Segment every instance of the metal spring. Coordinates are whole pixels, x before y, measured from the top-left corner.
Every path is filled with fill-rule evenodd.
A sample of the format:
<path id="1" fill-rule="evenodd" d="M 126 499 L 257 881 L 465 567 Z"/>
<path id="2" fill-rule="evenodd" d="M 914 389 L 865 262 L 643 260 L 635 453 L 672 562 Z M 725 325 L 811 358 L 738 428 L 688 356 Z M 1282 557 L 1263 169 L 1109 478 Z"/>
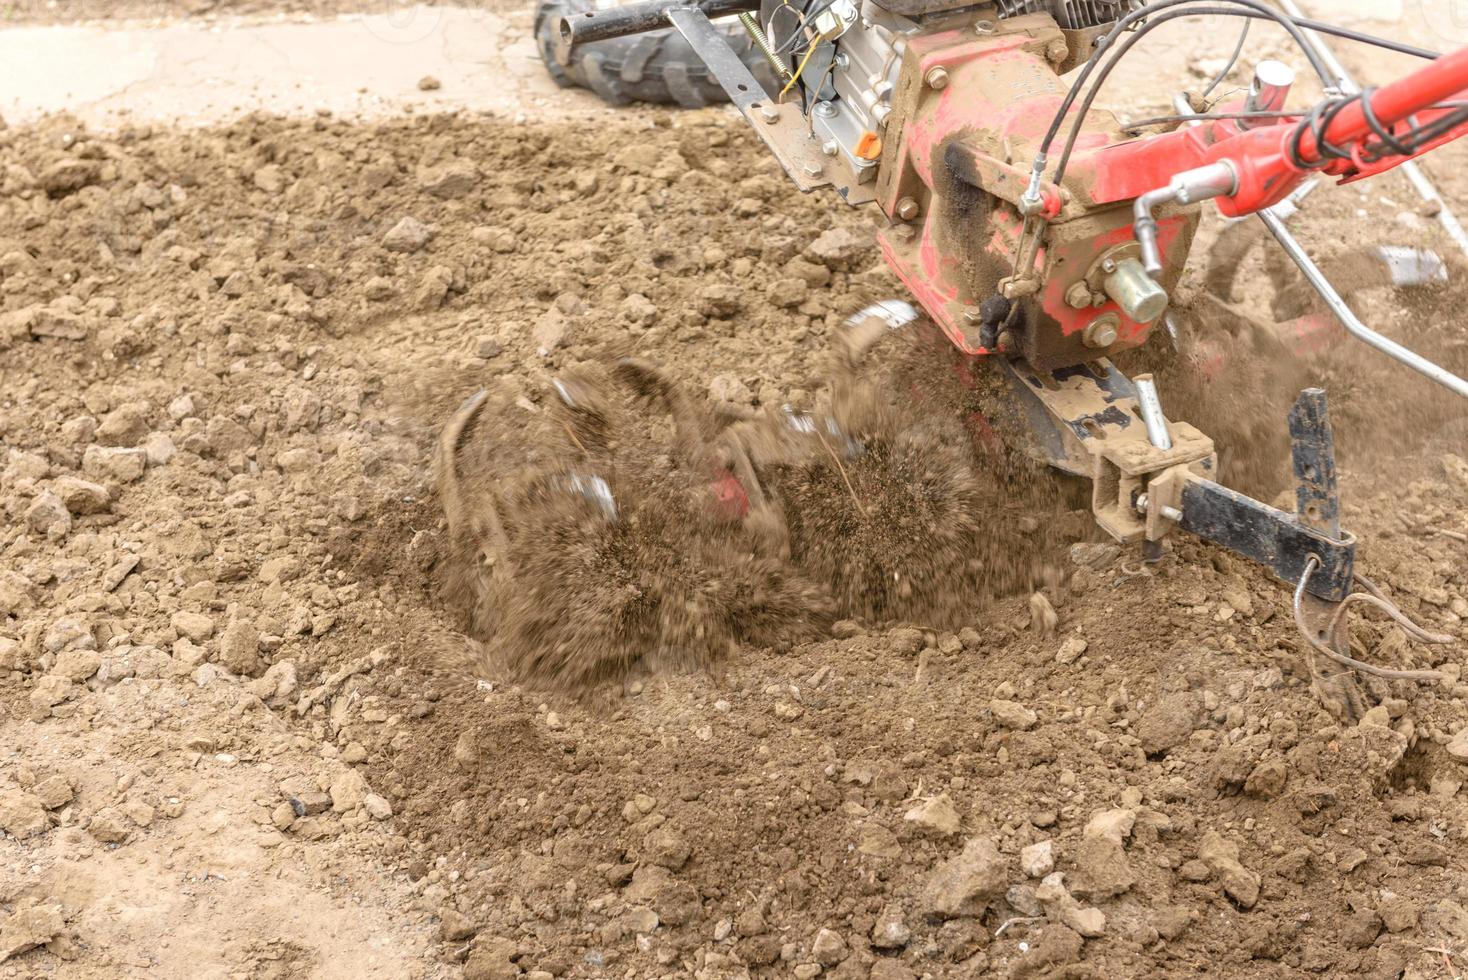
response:
<path id="1" fill-rule="evenodd" d="M 738 14 L 738 19 L 753 43 L 779 78 L 783 84 L 791 79 L 791 71 L 780 56 L 774 50 L 765 34 L 749 11 Z"/>

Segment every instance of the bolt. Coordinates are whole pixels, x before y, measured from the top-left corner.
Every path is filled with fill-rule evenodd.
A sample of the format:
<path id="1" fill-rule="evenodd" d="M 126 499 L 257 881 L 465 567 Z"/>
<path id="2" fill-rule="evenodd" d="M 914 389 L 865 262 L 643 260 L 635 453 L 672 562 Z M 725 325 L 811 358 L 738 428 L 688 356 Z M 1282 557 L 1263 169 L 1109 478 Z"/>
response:
<path id="1" fill-rule="evenodd" d="M 814 111 L 819 115 L 825 117 L 833 117 L 836 113 L 836 107 L 829 101 L 823 100 L 817 102 L 814 107 Z"/>
<path id="2" fill-rule="evenodd" d="M 803 170 L 808 176 L 815 177 L 819 176 L 823 173 L 823 168 L 821 164 L 814 162 L 809 162 L 804 165 Z"/>
<path id="3" fill-rule="evenodd" d="M 760 109 L 762 118 L 768 123 L 773 123 L 779 120 L 780 114 L 779 109 L 769 106 Z"/>
<path id="4" fill-rule="evenodd" d="M 935 90 L 942 90 L 948 85 L 949 79 L 948 71 L 942 65 L 932 67 L 925 75 L 925 81 L 928 86 Z"/>
<path id="5" fill-rule="evenodd" d="M 1113 313 L 1108 313 L 1097 318 L 1087 325 L 1082 332 L 1082 341 L 1087 347 L 1095 349 L 1103 349 L 1109 347 L 1116 342 L 1119 323 L 1119 318 Z"/>
<path id="6" fill-rule="evenodd" d="M 1045 56 L 1050 63 L 1058 65 L 1068 57 L 1069 53 L 1069 48 L 1064 39 L 1056 38 L 1049 43 L 1045 50 Z"/>
<path id="7" fill-rule="evenodd" d="M 1136 499 L 1136 509 L 1139 514 L 1145 515 L 1148 509 L 1149 503 L 1149 499 L 1147 493 L 1141 493 Z"/>
<path id="8" fill-rule="evenodd" d="M 838 142 L 834 139 L 826 140 L 822 145 L 822 152 L 828 156 L 834 156 L 838 153 L 839 146 Z"/>
<path id="9" fill-rule="evenodd" d="M 1102 267 L 1103 271 L 1109 274 L 1115 271 L 1117 266 L 1115 260 L 1111 258 L 1107 258 L 1102 261 Z"/>
<path id="10" fill-rule="evenodd" d="M 920 208 L 917 202 L 911 197 L 905 197 L 899 200 L 896 210 L 898 217 L 905 221 L 910 221 L 917 217 L 920 212 Z"/>
<path id="11" fill-rule="evenodd" d="M 1065 293 L 1065 302 L 1074 309 L 1084 309 L 1092 304 L 1092 296 L 1089 286 L 1083 281 L 1078 281 L 1070 286 Z"/>

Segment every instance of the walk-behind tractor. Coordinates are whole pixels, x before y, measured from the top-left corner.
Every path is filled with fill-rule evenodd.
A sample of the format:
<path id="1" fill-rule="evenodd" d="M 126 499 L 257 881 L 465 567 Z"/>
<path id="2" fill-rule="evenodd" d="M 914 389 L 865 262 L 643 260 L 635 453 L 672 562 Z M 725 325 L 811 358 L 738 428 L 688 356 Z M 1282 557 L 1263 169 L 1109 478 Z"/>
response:
<path id="1" fill-rule="evenodd" d="M 1386 677 L 1433 678 L 1432 671 L 1389 670 L 1349 657 L 1344 611 L 1357 602 L 1383 609 L 1418 641 L 1446 642 L 1410 622 L 1356 568 L 1356 539 L 1341 526 L 1333 443 L 1324 390 L 1306 389 L 1288 414 L 1297 506 L 1287 513 L 1219 484 L 1214 441 L 1188 423 L 1166 419 L 1151 376 L 1125 377 L 1109 357 L 1144 344 L 1155 330 L 1177 331 L 1169 311 L 1206 201 L 1230 218 L 1256 214 L 1348 333 L 1462 396 L 1468 382 L 1363 325 L 1285 227 L 1284 217 L 1302 188 L 1324 176 L 1352 182 L 1405 165 L 1426 186 L 1412 159 L 1468 131 L 1468 48 L 1443 55 L 1303 18 L 1260 0 L 998 0 L 650 0 L 627 7 L 568 11 L 552 26 L 557 59 L 570 66 L 594 43 L 674 28 L 803 192 L 829 187 L 849 205 L 874 204 L 888 220 L 878 236 L 883 254 L 927 317 L 1007 395 L 1008 410 L 995 408 L 996 427 L 1060 470 L 1091 480 L 1094 518 L 1108 534 L 1156 559 L 1167 537 L 1180 529 L 1259 562 L 1294 589 L 1295 619 L 1310 648 L 1358 670 Z M 1150 33 L 1201 14 L 1264 22 L 1287 33 L 1326 94 L 1311 106 L 1291 107 L 1294 72 L 1279 60 L 1258 63 L 1247 91 L 1228 100 L 1180 99 L 1172 116 L 1126 124 L 1094 105 L 1117 65 Z M 1422 67 L 1382 87 L 1355 88 L 1323 43 L 1321 33 L 1422 58 Z M 740 498 L 743 515 L 762 500 L 759 454 L 724 440 L 721 499 Z M 814 433 L 809 452 L 852 452 L 846 421 L 824 423 L 786 414 L 791 434 Z M 888 303 L 857 316 L 852 331 L 899 327 L 919 314 L 904 303 Z M 736 14 L 744 36 L 737 52 L 710 19 Z M 749 70 L 749 51 L 758 52 L 765 84 Z M 579 493 L 600 493 L 605 486 L 582 479 Z"/>

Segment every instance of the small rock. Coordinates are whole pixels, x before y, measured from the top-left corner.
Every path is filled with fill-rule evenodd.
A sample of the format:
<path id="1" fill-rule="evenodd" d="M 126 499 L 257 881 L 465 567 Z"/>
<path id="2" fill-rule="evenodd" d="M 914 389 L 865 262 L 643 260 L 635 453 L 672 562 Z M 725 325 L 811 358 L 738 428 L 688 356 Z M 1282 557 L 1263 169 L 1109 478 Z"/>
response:
<path id="1" fill-rule="evenodd" d="M 33 788 L 33 792 L 36 797 L 46 809 L 51 810 L 57 809 L 71 802 L 74 797 L 74 791 L 70 782 L 64 776 L 56 775 L 42 780 Z"/>
<path id="2" fill-rule="evenodd" d="M 180 635 L 195 643 L 203 643 L 214 635 L 215 627 L 214 620 L 203 614 L 186 611 L 179 611 L 172 615 L 170 622 L 174 630 Z"/>
<path id="3" fill-rule="evenodd" d="M 408 254 L 414 253 L 422 249 L 430 239 L 431 233 L 427 226 L 410 216 L 405 216 L 386 233 L 382 241 L 383 247 L 390 251 Z"/>
<path id="4" fill-rule="evenodd" d="M 1219 879 L 1225 894 L 1245 909 L 1252 908 L 1258 899 L 1261 881 L 1259 876 L 1247 870 L 1238 860 L 1239 850 L 1238 845 L 1228 841 L 1215 831 L 1208 831 L 1199 846 L 1198 856 Z"/>
<path id="5" fill-rule="evenodd" d="M 150 827 L 155 818 L 155 809 L 142 801 L 130 800 L 120 805 L 119 809 L 135 824 L 141 827 Z"/>
<path id="6" fill-rule="evenodd" d="M 123 843 L 131 832 L 132 823 L 117 809 L 108 807 L 99 811 L 92 817 L 88 829 L 94 838 L 104 843 Z"/>
<path id="7" fill-rule="evenodd" d="M 142 448 L 145 454 L 148 465 L 154 467 L 166 465 L 176 454 L 176 447 L 172 439 L 168 434 L 161 432 L 155 432 L 149 434 L 142 442 Z"/>
<path id="8" fill-rule="evenodd" d="M 1399 933 L 1417 928 L 1422 911 L 1418 905 L 1407 898 L 1386 892 L 1377 911 L 1387 931 L 1391 933 Z"/>
<path id="9" fill-rule="evenodd" d="M 333 811 L 339 813 L 347 813 L 363 805 L 368 792 L 365 778 L 355 769 L 346 769 L 336 776 L 330 785 L 329 792 Z"/>
<path id="10" fill-rule="evenodd" d="M 832 966 L 843 961 L 849 954 L 848 946 L 840 933 L 827 928 L 822 928 L 817 933 L 811 944 L 811 955 L 820 964 L 824 966 Z"/>
<path id="11" fill-rule="evenodd" d="M 894 860 L 902 855 L 902 844 L 892 831 L 878 823 L 867 823 L 860 830 L 856 851 L 867 856 Z"/>
<path id="12" fill-rule="evenodd" d="M 905 946 L 911 938 L 910 928 L 905 924 L 900 908 L 893 906 L 886 906 L 878 917 L 871 931 L 871 941 L 873 946 L 879 949 L 896 949 Z"/>
<path id="13" fill-rule="evenodd" d="M 1002 727 L 1023 731 L 1031 728 L 1037 723 L 1037 713 L 1016 702 L 1002 699 L 994 699 L 990 701 L 989 708 L 995 719 Z"/>
<path id="14" fill-rule="evenodd" d="M 466 769 L 476 768 L 479 762 L 479 753 L 477 741 L 472 732 L 466 730 L 461 732 L 456 741 L 453 752 L 454 758 L 460 767 Z"/>
<path id="15" fill-rule="evenodd" d="M 185 393 L 176 397 L 168 404 L 167 409 L 169 416 L 175 420 L 181 420 L 196 414 L 196 408 L 194 400 L 189 394 Z"/>
<path id="16" fill-rule="evenodd" d="M 105 487 L 98 484 L 72 477 L 63 477 L 54 482 L 53 491 L 72 515 L 83 516 L 107 512 L 111 504 L 111 495 Z"/>
<path id="17" fill-rule="evenodd" d="M 64 932 L 65 926 L 61 905 L 56 904 L 33 906 L 15 911 L 0 923 L 0 963 L 37 947 L 50 943 Z M 24 970 L 28 974 L 32 971 Z"/>
<path id="18" fill-rule="evenodd" d="M 72 515 L 61 499 L 50 491 L 44 491 L 37 496 L 24 515 L 25 524 L 36 533 L 54 539 L 60 539 L 69 533 L 72 527 Z"/>
<path id="19" fill-rule="evenodd" d="M 145 474 L 147 457 L 143 449 L 122 447 L 104 447 L 95 445 L 87 448 L 83 455 L 82 468 L 84 473 L 101 479 L 124 483 L 129 483 L 141 478 Z"/>
<path id="20" fill-rule="evenodd" d="M 64 196 L 101 181 L 101 166 L 97 161 L 77 158 L 68 158 L 54 164 L 42 171 L 37 183 L 52 198 Z"/>
<path id="21" fill-rule="evenodd" d="M 938 836 L 945 837 L 958 833 L 960 826 L 960 817 L 950 797 L 945 793 L 931 799 L 907 811 L 904 815 L 904 820 Z"/>
<path id="22" fill-rule="evenodd" d="M 1053 844 L 1052 840 L 1045 840 L 1023 848 L 1020 854 L 1020 865 L 1025 874 L 1032 878 L 1041 878 L 1050 873 L 1054 867 Z"/>
<path id="23" fill-rule="evenodd" d="M 391 299 L 398 292 L 391 279 L 381 276 L 373 276 L 364 283 L 363 290 L 364 295 L 369 301 L 380 302 Z"/>
<path id="24" fill-rule="evenodd" d="M 914 980 L 916 973 L 898 958 L 879 958 L 872 964 L 867 980 Z"/>
<path id="25" fill-rule="evenodd" d="M 1074 870 L 1071 877 L 1071 892 L 1084 899 L 1106 898 L 1124 893 L 1132 887 L 1136 880 L 1121 844 L 1109 836 L 1083 836 L 1074 856 Z"/>
<path id="26" fill-rule="evenodd" d="M 1245 781 L 1244 790 L 1250 796 L 1267 799 L 1274 799 L 1282 794 L 1287 781 L 1287 769 L 1283 758 L 1272 757 L 1264 760 L 1256 766 Z"/>
<path id="27" fill-rule="evenodd" d="M 386 798 L 374 793 L 368 793 L 364 798 L 364 807 L 372 818 L 378 820 L 385 820 L 391 817 L 393 813 L 392 806 Z"/>
<path id="28" fill-rule="evenodd" d="M 255 677 L 264 672 L 265 664 L 259 653 L 259 633 L 254 627 L 239 619 L 231 621 L 220 636 L 219 663 L 234 674 L 246 677 Z"/>
<path id="29" fill-rule="evenodd" d="M 1058 664 L 1071 664 L 1084 654 L 1088 648 L 1087 641 L 1079 637 L 1072 636 L 1063 641 L 1055 658 Z"/>
<path id="30" fill-rule="evenodd" d="M 989 902 L 1002 896 L 1007 888 L 1009 875 L 1006 861 L 1000 854 L 993 840 L 985 837 L 976 837 L 969 840 L 960 854 L 942 863 L 927 879 L 921 895 L 921 909 L 924 914 L 945 917 L 980 914 Z"/>
<path id="31" fill-rule="evenodd" d="M 1094 814 L 1084 829 L 1084 836 L 1099 836 L 1113 841 L 1119 846 L 1124 845 L 1125 840 L 1130 836 L 1136 820 L 1136 812 L 1128 809 L 1114 809 Z"/>
<path id="32" fill-rule="evenodd" d="M 768 927 L 763 915 L 757 907 L 752 907 L 743 911 L 735 919 L 734 926 L 736 933 L 742 937 L 749 937 L 762 935 L 767 931 Z"/>
<path id="33" fill-rule="evenodd" d="M 151 430 L 147 417 L 147 406 L 128 402 L 102 417 L 96 435 L 98 440 L 103 446 L 122 447 L 136 446 Z"/>
<path id="34" fill-rule="evenodd" d="M 469 161 L 457 161 L 446 165 L 430 169 L 420 175 L 419 182 L 423 190 L 436 197 L 443 199 L 455 199 L 463 197 L 477 186 L 479 179 L 477 168 Z"/>
<path id="35" fill-rule="evenodd" d="M 652 831 L 644 840 L 644 858 L 652 864 L 675 871 L 682 867 L 688 860 L 691 855 L 691 848 L 685 839 L 672 828 L 665 825 Z"/>
<path id="36" fill-rule="evenodd" d="M 1106 916 L 1098 909 L 1093 907 L 1087 908 L 1073 908 L 1066 908 L 1061 914 L 1061 921 L 1067 926 L 1083 937 L 1088 938 L 1097 938 L 1104 934 L 1106 923 Z"/>
<path id="37" fill-rule="evenodd" d="M 38 709 L 49 709 L 68 700 L 76 694 L 75 684 L 64 676 L 48 675 L 41 678 L 32 691 L 29 699 L 32 705 Z"/>
<path id="38" fill-rule="evenodd" d="M 279 803 L 272 811 L 271 816 L 272 825 L 282 832 L 289 830 L 297 818 L 296 810 L 289 801 Z"/>
<path id="39" fill-rule="evenodd" d="M 1201 882 L 1208 880 L 1212 875 L 1207 864 L 1200 860 L 1194 859 L 1183 863 L 1178 869 L 1179 876 L 1188 881 Z"/>
<path id="40" fill-rule="evenodd" d="M 441 81 L 437 77 L 430 75 L 425 75 L 418 80 L 417 87 L 420 91 L 435 91 L 441 89 L 442 85 Z"/>
<path id="41" fill-rule="evenodd" d="M 50 826 L 45 807 L 40 797 L 31 793 L 13 790 L 0 794 L 0 828 L 7 834 L 17 839 L 26 839 L 46 832 Z"/>
<path id="42" fill-rule="evenodd" d="M 51 673 L 62 676 L 75 683 L 81 683 L 92 677 L 98 670 L 101 665 L 101 658 L 94 650 L 72 648 L 59 653 Z"/>
<path id="43" fill-rule="evenodd" d="M 476 943 L 463 967 L 463 980 L 512 980 L 520 976 L 520 970 L 513 960 L 517 950 L 516 944 L 510 940 L 502 938 L 496 938 L 486 941 L 481 937 Z"/>
<path id="44" fill-rule="evenodd" d="M 471 919 L 454 909 L 445 907 L 440 913 L 440 935 L 445 941 L 456 942 L 466 940 L 474 936 L 478 930 L 478 926 Z"/>
<path id="45" fill-rule="evenodd" d="M 862 235 L 843 227 L 826 230 L 807 247 L 806 254 L 814 261 L 836 271 L 852 271 L 858 268 L 873 249 L 873 243 L 868 235 Z"/>
<path id="46" fill-rule="evenodd" d="M 1190 737 L 1195 727 L 1198 714 L 1198 703 L 1192 695 L 1185 693 L 1164 694 L 1143 712 L 1134 731 L 1144 752 L 1150 756 L 1160 755 L 1186 742 Z"/>

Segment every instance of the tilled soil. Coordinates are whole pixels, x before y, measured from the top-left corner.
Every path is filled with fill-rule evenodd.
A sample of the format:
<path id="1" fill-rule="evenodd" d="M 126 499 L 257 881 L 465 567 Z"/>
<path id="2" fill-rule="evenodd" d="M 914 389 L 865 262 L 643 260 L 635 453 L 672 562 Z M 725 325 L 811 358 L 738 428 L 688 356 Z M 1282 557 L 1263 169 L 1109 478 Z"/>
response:
<path id="1" fill-rule="evenodd" d="M 1443 669 L 1439 685 L 1363 682 L 1349 705 L 1314 680 L 1281 583 L 1214 548 L 1184 540 L 1157 566 L 1082 536 L 1083 523 L 1060 491 L 1026 521 L 1016 500 L 994 497 L 995 576 L 936 583 L 952 622 L 849 614 L 817 641 L 743 645 L 709 672 L 634 669 L 578 699 L 523 685 L 459 633 L 466 612 L 442 586 L 448 545 L 429 470 L 438 424 L 474 390 L 493 383 L 535 407 L 553 376 L 611 350 L 650 358 L 699 393 L 754 408 L 821 406 L 828 342 L 848 314 L 899 289 L 878 263 L 867 215 L 794 193 L 734 117 L 712 110 L 550 125 L 447 115 L 382 124 L 250 119 L 224 128 L 88 134 L 62 120 L 0 134 L 0 437 L 6 453 L 0 478 L 0 717 L 9 747 L 0 771 L 0 976 L 819 976 L 1455 976 L 1468 940 L 1460 648 L 1418 648 L 1379 619 L 1357 620 L 1358 656 L 1384 665 Z M 1417 383 L 1332 360 L 1301 373 L 1357 380 L 1340 398 L 1348 525 L 1362 538 L 1361 564 L 1418 621 L 1459 634 L 1468 611 L 1468 476 L 1461 425 L 1446 423 Z M 1410 333 L 1409 298 L 1375 291 L 1362 308 Z M 1249 475 L 1270 495 L 1286 486 L 1282 458 L 1260 452 Z M 1444 318 L 1439 349 L 1462 356 L 1459 326 Z M 1353 215 L 1323 206 L 1318 242 Z"/>

